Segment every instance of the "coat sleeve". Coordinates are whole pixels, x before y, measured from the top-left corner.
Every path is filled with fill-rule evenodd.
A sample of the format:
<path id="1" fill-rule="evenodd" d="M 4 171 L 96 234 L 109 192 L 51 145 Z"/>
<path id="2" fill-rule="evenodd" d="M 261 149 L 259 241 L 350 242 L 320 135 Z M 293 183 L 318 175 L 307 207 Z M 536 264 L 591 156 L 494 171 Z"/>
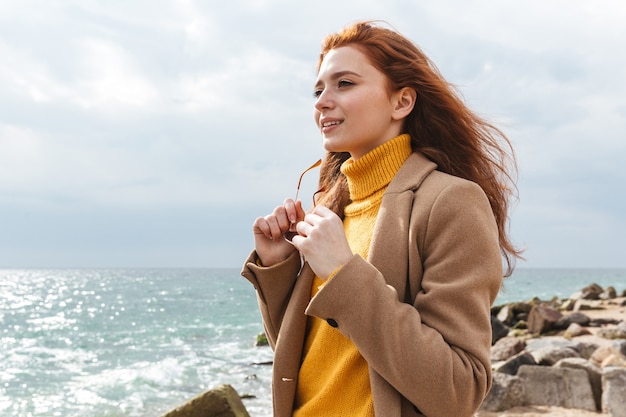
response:
<path id="1" fill-rule="evenodd" d="M 256 253 L 253 251 L 245 262 L 241 274 L 254 285 L 256 292 L 265 331 L 271 347 L 275 349 L 276 343 L 285 312 L 301 267 L 301 259 L 298 252 L 294 252 L 288 259 L 276 265 L 269 267 L 258 266 Z"/>
<path id="2" fill-rule="evenodd" d="M 489 354 L 491 343 L 490 308 L 500 287 L 502 276 L 502 259 L 500 253 L 497 227 L 487 198 L 478 186 L 466 181 L 457 181 L 439 190 L 430 205 L 420 210 L 417 220 L 411 223 L 409 251 L 418 251 L 421 246 L 421 285 L 412 305 L 401 301 L 396 289 L 387 284 L 384 276 L 371 264 L 356 255 L 318 292 L 305 312 L 323 319 L 334 319 L 340 331 L 354 342 L 371 369 L 427 416 L 471 416 L 480 405 L 490 386 L 491 372 Z"/>

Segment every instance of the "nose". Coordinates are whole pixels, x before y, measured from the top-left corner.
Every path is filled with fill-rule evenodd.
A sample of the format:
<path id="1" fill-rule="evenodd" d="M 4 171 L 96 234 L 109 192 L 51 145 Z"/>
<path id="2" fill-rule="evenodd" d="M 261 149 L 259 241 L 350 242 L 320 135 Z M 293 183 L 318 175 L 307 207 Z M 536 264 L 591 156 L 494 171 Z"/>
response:
<path id="1" fill-rule="evenodd" d="M 316 99 L 315 104 L 315 108 L 318 112 L 324 109 L 332 108 L 334 103 L 330 89 L 323 89 L 319 94 Z"/>

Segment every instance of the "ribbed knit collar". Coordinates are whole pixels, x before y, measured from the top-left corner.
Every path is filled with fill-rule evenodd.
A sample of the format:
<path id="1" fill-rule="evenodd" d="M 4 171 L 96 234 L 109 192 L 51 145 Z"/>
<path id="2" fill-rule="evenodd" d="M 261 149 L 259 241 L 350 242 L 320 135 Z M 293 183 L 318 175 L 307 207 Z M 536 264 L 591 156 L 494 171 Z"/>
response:
<path id="1" fill-rule="evenodd" d="M 341 167 L 341 172 L 347 177 L 350 195 L 353 202 L 366 199 L 381 190 L 386 188 L 401 167 L 412 152 L 410 141 L 410 136 L 407 134 L 403 134 L 386 142 L 372 150 L 357 160 L 350 158 L 343 163 Z"/>

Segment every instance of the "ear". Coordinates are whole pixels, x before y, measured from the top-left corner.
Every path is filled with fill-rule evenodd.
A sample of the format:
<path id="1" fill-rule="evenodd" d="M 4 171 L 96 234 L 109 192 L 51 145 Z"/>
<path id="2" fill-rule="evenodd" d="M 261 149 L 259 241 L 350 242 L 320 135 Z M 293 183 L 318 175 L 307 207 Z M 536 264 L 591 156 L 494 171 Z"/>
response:
<path id="1" fill-rule="evenodd" d="M 393 99 L 394 107 L 392 116 L 394 120 L 399 120 L 403 119 L 410 114 L 414 107 L 417 98 L 417 94 L 415 90 L 409 87 L 405 87 L 393 94 Z"/>

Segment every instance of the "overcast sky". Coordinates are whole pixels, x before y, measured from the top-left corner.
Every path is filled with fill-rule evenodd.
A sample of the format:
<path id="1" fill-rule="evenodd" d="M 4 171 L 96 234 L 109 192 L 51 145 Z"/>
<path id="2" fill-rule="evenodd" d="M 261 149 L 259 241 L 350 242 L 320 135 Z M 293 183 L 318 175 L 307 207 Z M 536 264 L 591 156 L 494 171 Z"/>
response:
<path id="1" fill-rule="evenodd" d="M 252 246 L 251 227 L 255 217 L 266 214 L 286 197 L 294 194 L 299 172 L 324 154 L 312 117 L 315 65 L 322 37 L 360 19 L 383 19 L 421 46 L 451 83 L 456 84 L 472 109 L 504 129 L 516 148 L 519 166 L 519 202 L 513 207 L 511 231 L 515 243 L 528 249 L 520 267 L 626 267 L 626 4 L 621 0 L 428 1 L 326 0 L 314 1 L 262 0 L 200 1 L 0 0 L 0 267 L 239 267 Z"/>

